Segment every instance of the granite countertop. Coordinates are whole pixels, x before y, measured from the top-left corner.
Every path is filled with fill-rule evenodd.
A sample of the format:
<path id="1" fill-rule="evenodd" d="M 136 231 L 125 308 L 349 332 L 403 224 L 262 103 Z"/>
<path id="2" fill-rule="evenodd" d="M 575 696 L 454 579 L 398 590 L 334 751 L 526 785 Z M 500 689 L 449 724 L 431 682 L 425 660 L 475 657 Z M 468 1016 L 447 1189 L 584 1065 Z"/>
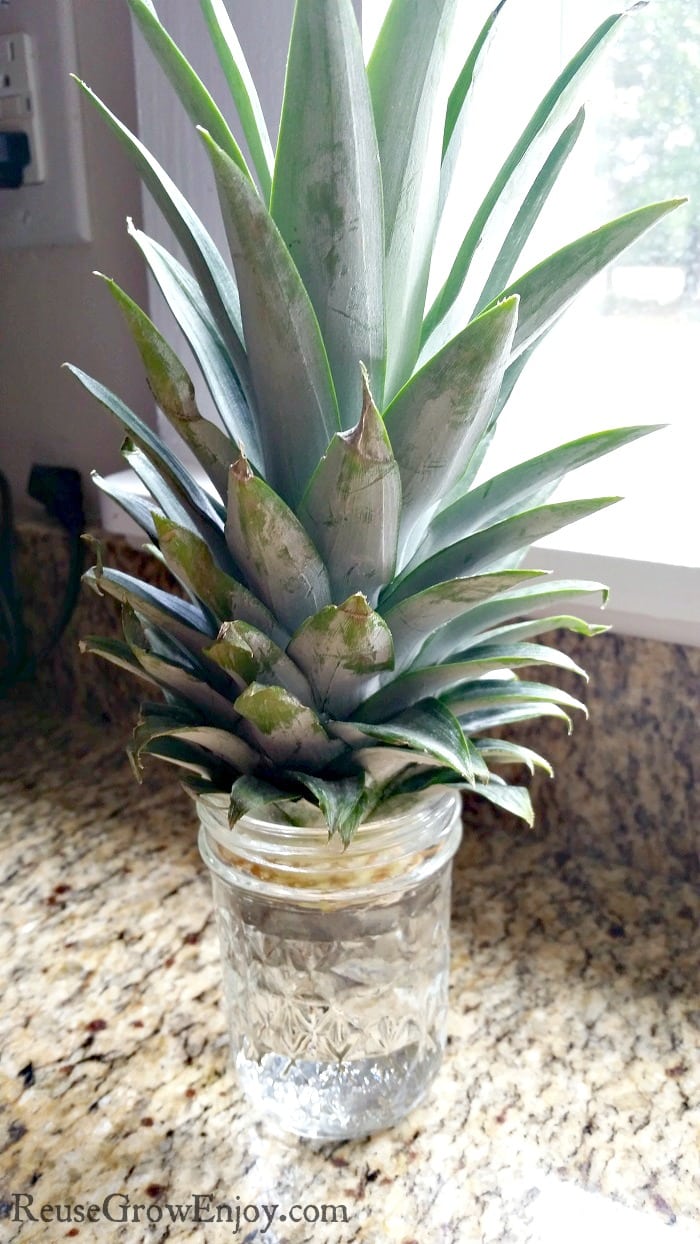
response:
<path id="1" fill-rule="evenodd" d="M 556 837 L 504 829 L 482 835 L 469 829 L 457 860 L 453 933 L 452 1005 L 447 1056 L 429 1099 L 394 1130 L 359 1142 L 324 1145 L 280 1139 L 249 1112 L 227 1067 L 217 951 L 207 876 L 197 854 L 193 809 L 166 768 L 154 764 L 140 790 L 133 782 L 115 726 L 57 725 L 9 706 L 2 721 L 2 909 L 0 943 L 5 989 L 1 1026 L 0 1199 L 6 1219 L 21 1192 L 38 1221 L 1 1223 L 5 1240 L 163 1241 L 167 1239 L 330 1242 L 577 1244 L 581 1241 L 686 1244 L 700 1239 L 700 993 L 697 969 L 698 898 L 690 885 L 635 872 L 598 858 L 557 851 Z M 40 1206 L 101 1205 L 107 1196 L 112 1219 L 81 1223 L 63 1207 L 41 1222 Z M 326 1206 L 343 1206 L 332 1223 Z M 306 1208 L 306 1224 L 289 1221 Z"/>

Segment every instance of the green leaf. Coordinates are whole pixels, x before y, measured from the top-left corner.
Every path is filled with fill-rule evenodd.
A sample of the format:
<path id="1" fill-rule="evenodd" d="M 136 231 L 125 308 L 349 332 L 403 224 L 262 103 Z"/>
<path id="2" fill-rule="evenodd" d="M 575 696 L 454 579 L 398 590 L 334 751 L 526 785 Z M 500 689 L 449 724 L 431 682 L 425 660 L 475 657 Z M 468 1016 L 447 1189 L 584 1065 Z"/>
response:
<path id="1" fill-rule="evenodd" d="M 391 581 L 395 567 L 401 500 L 400 476 L 383 422 L 372 399 L 365 374 L 363 388 L 364 397 L 361 418 L 353 431 L 335 435 L 312 476 L 298 510 L 299 517 L 325 561 L 328 569 L 333 599 L 340 603 L 353 589 L 363 592 L 373 604 L 381 588 Z"/>
<path id="2" fill-rule="evenodd" d="M 484 433 L 470 458 L 467 466 L 451 489 L 441 498 L 441 507 L 438 514 L 461 498 L 469 491 L 481 468 L 483 462 L 492 444 L 496 429 L 498 407 L 501 401 L 508 375 L 517 363 L 507 368 L 496 405 L 488 428 Z M 429 526 L 425 539 L 428 535 L 430 530 Z M 434 518 L 438 517 L 437 513 Z"/>
<path id="3" fill-rule="evenodd" d="M 155 516 L 155 523 L 159 544 L 167 566 L 176 578 L 201 601 L 219 623 L 234 619 L 250 623 L 281 643 L 286 643 L 288 637 L 279 627 L 269 610 L 245 587 L 218 567 L 208 547 L 198 536 L 165 518 Z"/>
<path id="4" fill-rule="evenodd" d="M 242 50 L 234 29 L 222 0 L 200 0 L 211 38 L 236 108 L 264 200 L 269 203 L 274 157 L 266 124 L 255 86 Z"/>
<path id="5" fill-rule="evenodd" d="M 222 114 L 207 89 L 158 19 L 154 6 L 141 0 L 128 0 L 128 4 L 141 32 L 164 72 L 170 81 L 180 102 L 186 110 L 193 124 L 205 127 L 217 143 L 248 177 L 250 177 L 244 157 Z"/>
<path id="6" fill-rule="evenodd" d="M 511 298 L 471 323 L 408 382 L 385 412 L 384 418 L 394 454 L 401 473 L 402 507 L 400 554 L 408 547 L 410 555 L 423 532 L 434 509 L 461 474 L 488 425 L 510 355 L 518 317 L 518 300 Z"/>
<path id="7" fill-rule="evenodd" d="M 588 713 L 585 705 L 579 700 L 560 688 L 546 684 L 516 679 L 507 680 L 500 678 L 481 678 L 458 689 L 444 696 L 444 701 L 456 716 L 461 719 L 464 715 L 484 709 L 507 707 L 527 707 L 543 703 L 552 703 L 583 712 L 587 718 Z"/>
<path id="8" fill-rule="evenodd" d="M 445 219 L 443 214 L 456 176 L 460 173 L 461 154 L 465 143 L 469 138 L 470 130 L 475 128 L 474 116 L 478 113 L 478 108 L 473 111 L 469 104 L 473 89 L 487 57 L 496 21 L 505 4 L 505 0 L 500 0 L 495 9 L 489 14 L 477 35 L 448 99 L 440 173 L 438 217 L 439 227 L 436 249 L 439 250 L 444 240 L 450 244 L 454 242 L 454 225 L 449 218 Z M 479 22 L 482 14 L 472 13 L 471 20 Z M 466 39 L 471 39 L 473 31 L 471 25 Z M 466 12 L 461 18 L 462 23 L 466 16 Z"/>
<path id="9" fill-rule="evenodd" d="M 556 630 L 563 629 L 592 638 L 607 631 L 611 628 L 605 625 L 591 624 L 579 618 L 567 615 L 532 618 L 526 621 L 483 630 L 470 636 L 470 642 L 462 645 L 467 651 L 477 644 L 505 640 L 509 643 L 524 640 Z"/>
<path id="10" fill-rule="evenodd" d="M 223 259 L 208 233 L 186 199 L 147 149 L 102 102 L 84 82 L 74 78 L 77 84 L 85 93 L 115 133 L 181 246 L 204 296 L 223 339 L 233 358 L 244 357 L 239 301 L 235 283 Z"/>
<path id="11" fill-rule="evenodd" d="M 144 743 L 140 750 L 140 755 L 149 755 L 180 767 L 210 782 L 215 782 L 222 766 L 211 753 L 196 745 L 181 739 L 163 736 Z M 136 762 L 130 749 L 126 750 L 136 776 L 140 779 L 141 765 Z"/>
<path id="12" fill-rule="evenodd" d="M 222 792 L 220 785 L 215 781 L 209 778 L 194 774 L 189 774 L 180 778 L 180 784 L 181 788 L 192 800 L 196 801 L 206 796 L 210 799 L 216 796 L 220 796 Z"/>
<path id="13" fill-rule="evenodd" d="M 295 630 L 305 618 L 330 603 L 330 588 L 325 566 L 303 527 L 285 503 L 265 481 L 254 476 L 243 457 L 232 467 L 230 475 L 226 539 L 232 555 L 243 571 L 248 584 L 279 620 L 290 632 Z"/>
<path id="14" fill-rule="evenodd" d="M 375 129 L 360 36 L 351 0 L 304 0 L 296 5 L 289 54 L 270 210 L 298 270 L 316 313 L 335 385 L 342 429 L 354 427 L 361 399 L 358 361 L 365 362 L 374 391 L 380 396 L 383 388 L 384 334 L 383 276 L 384 248 L 382 190 Z"/>
<path id="15" fill-rule="evenodd" d="M 124 511 L 146 534 L 153 541 L 156 537 L 154 518 L 155 505 L 135 492 L 132 492 L 114 485 L 110 477 L 104 477 L 95 471 L 90 471 L 90 477 L 95 486 L 116 502 Z"/>
<path id="16" fill-rule="evenodd" d="M 442 501 L 441 509 L 447 508 L 456 501 L 461 499 L 471 488 L 492 445 L 501 413 L 507 404 L 519 379 L 534 351 L 545 339 L 551 330 L 551 326 L 525 351 L 509 364 L 505 371 L 501 387 L 488 428 L 472 457 L 467 468 L 451 491 Z"/>
<path id="17" fill-rule="evenodd" d="M 364 774 L 335 780 L 330 780 L 298 771 L 292 775 L 311 792 L 318 803 L 327 821 L 330 838 L 334 833 L 338 834 L 344 846 L 348 846 L 357 828 L 366 817 L 373 804 L 373 795 Z"/>
<path id="18" fill-rule="evenodd" d="M 201 528 L 207 530 L 206 521 L 189 505 L 184 497 L 173 489 L 147 455 L 136 447 L 130 437 L 126 437 L 121 447 L 121 454 L 127 464 L 150 494 L 146 503 L 151 516 L 159 509 L 171 519 L 194 532 Z M 152 497 L 154 504 L 149 504 Z"/>
<path id="19" fill-rule="evenodd" d="M 95 398 L 116 417 L 136 444 L 196 518 L 207 534 L 213 537 L 223 529 L 221 510 L 213 499 L 197 482 L 163 441 L 114 394 L 103 385 L 72 364 L 64 365 Z"/>
<path id="20" fill-rule="evenodd" d="M 508 555 L 525 549 L 537 540 L 620 500 L 617 496 L 553 503 L 523 512 L 465 538 L 419 563 L 420 552 L 382 602 L 384 607 L 394 606 L 399 601 L 439 582 L 455 577 L 480 573 L 496 569 Z"/>
<path id="21" fill-rule="evenodd" d="M 130 646 L 123 641 L 111 638 L 90 635 L 83 638 L 79 641 L 79 651 L 84 654 L 96 655 L 152 685 L 158 686 L 157 680 L 148 673 L 139 663 L 134 655 Z"/>
<path id="22" fill-rule="evenodd" d="M 437 631 L 421 653 L 421 662 L 427 664 L 437 663 L 466 646 L 468 641 L 478 636 L 478 642 L 482 642 L 481 635 L 502 623 L 521 618 L 535 609 L 540 609 L 550 604 L 582 596 L 601 593 L 605 603 L 609 591 L 603 584 L 586 581 L 566 580 L 560 581 L 547 579 L 543 582 L 529 585 L 524 588 L 500 594 L 472 608 Z M 535 619 L 531 625 L 540 625 Z"/>
<path id="23" fill-rule="evenodd" d="M 514 358 L 526 350 L 545 332 L 590 281 L 652 226 L 688 200 L 677 198 L 637 209 L 587 234 L 564 247 L 522 276 L 500 295 L 499 299 L 516 294 L 520 296 L 519 321 L 513 345 Z"/>
<path id="24" fill-rule="evenodd" d="M 382 816 L 389 817 L 398 814 L 404 814 L 411 809 L 410 796 L 417 792 L 422 793 L 432 787 L 443 786 L 454 794 L 463 787 L 464 779 L 454 769 L 441 766 L 437 760 L 424 754 L 420 763 L 411 762 L 410 757 L 418 756 L 418 753 L 402 749 L 392 749 L 385 746 L 374 749 L 377 754 L 390 759 L 387 771 L 393 774 L 384 780 L 379 807 Z M 487 780 L 499 782 L 503 779 L 487 772 Z"/>
<path id="25" fill-rule="evenodd" d="M 267 473 L 271 485 L 292 507 L 298 504 L 314 465 L 325 452 L 330 440 L 339 427 L 336 398 L 318 322 L 307 293 L 280 233 L 250 182 L 204 131 L 202 135 L 214 169 L 226 229 L 239 287 L 243 322 Z M 284 411 L 284 436 L 280 435 L 280 414 Z"/>
<path id="26" fill-rule="evenodd" d="M 176 649 L 174 644 L 157 644 L 162 651 L 150 651 L 146 646 L 149 641 L 154 649 L 154 641 L 159 641 L 160 633 L 157 628 L 150 627 L 148 636 L 130 605 L 124 604 L 122 608 L 122 623 L 127 643 L 136 660 L 146 674 L 164 690 L 198 709 L 209 723 L 227 728 L 234 726 L 239 720 L 239 716 L 227 698 L 205 681 L 206 671 L 183 655 L 182 661 L 172 659 Z M 189 668 L 185 666 L 184 661 L 188 661 Z"/>
<path id="27" fill-rule="evenodd" d="M 585 677 L 585 673 L 566 654 L 545 646 L 525 643 L 509 645 L 489 645 L 471 650 L 467 659 L 408 671 L 383 686 L 352 714 L 353 725 L 355 719 L 373 723 L 381 722 L 426 698 L 441 697 L 466 683 L 499 669 L 515 669 L 535 664 L 546 664 L 569 670 Z"/>
<path id="28" fill-rule="evenodd" d="M 444 768 L 441 761 L 423 750 L 415 750 L 404 744 L 396 745 L 374 742 L 352 724 L 335 722 L 328 726 L 334 734 L 345 741 L 352 750 L 352 755 L 346 763 L 362 767 L 372 783 L 374 791 L 378 794 L 377 805 L 383 805 L 403 790 L 403 785 L 413 774 L 421 776 L 412 789 L 423 789 L 433 784 L 437 774 L 448 774 L 451 780 L 454 776 L 454 770 Z"/>
<path id="29" fill-rule="evenodd" d="M 247 685 L 254 681 L 264 685 L 280 685 L 303 703 L 311 706 L 314 697 L 308 681 L 299 668 L 270 637 L 250 624 L 240 621 L 224 622 L 214 644 L 205 649 L 205 655 L 218 664 L 238 682 L 241 690 Z"/>
<path id="30" fill-rule="evenodd" d="M 589 675 L 565 653 L 548 646 L 519 642 L 505 644 L 485 643 L 470 649 L 468 654 L 464 659 L 467 663 L 471 660 L 481 661 L 496 658 L 498 668 L 507 667 L 509 663 L 514 667 L 536 664 L 546 664 L 570 671 L 587 680 Z"/>
<path id="31" fill-rule="evenodd" d="M 133 733 L 131 753 L 137 766 L 142 752 L 156 739 L 167 738 L 191 744 L 210 754 L 216 762 L 222 762 L 239 772 L 247 773 L 255 769 L 259 761 L 258 755 L 240 738 L 228 731 L 204 724 L 195 720 L 184 722 L 179 714 L 173 711 L 173 706 L 167 705 L 165 713 L 155 714 L 142 710 L 142 715 Z"/>
<path id="32" fill-rule="evenodd" d="M 182 491 L 171 487 L 170 479 L 166 481 L 151 460 L 127 438 L 121 448 L 122 455 L 129 466 L 145 486 L 157 504 L 150 508 L 154 520 L 158 507 L 170 521 L 191 532 L 193 536 L 202 533 L 199 537 L 223 563 L 229 566 L 230 558 L 221 529 L 213 524 L 191 505 Z"/>
<path id="33" fill-rule="evenodd" d="M 436 585 L 404 600 L 384 612 L 384 618 L 392 633 L 394 645 L 396 669 L 403 669 L 412 662 L 432 634 L 471 611 L 480 602 L 491 598 L 504 590 L 545 572 L 525 570 L 509 570 L 494 574 L 453 579 Z"/>
<path id="34" fill-rule="evenodd" d="M 416 751 L 421 751 L 456 771 L 471 783 L 476 775 L 488 781 L 488 770 L 472 743 L 465 736 L 458 720 L 448 708 L 435 699 L 426 699 L 409 709 L 378 724 L 353 721 L 353 727 L 369 737 L 394 746 L 404 746 Z"/>
<path id="35" fill-rule="evenodd" d="M 455 0 L 393 0 L 369 61 L 368 74 L 377 134 L 384 194 L 387 332 L 387 369 L 384 400 L 388 403 L 411 375 L 419 350 L 421 326 L 437 220 L 440 165 L 447 97 L 443 62 L 457 7 Z"/>
<path id="36" fill-rule="evenodd" d="M 394 658 L 391 632 L 382 618 L 374 611 L 360 592 L 348 598 L 341 606 L 329 605 L 304 622 L 289 644 L 288 653 L 309 678 L 320 710 L 333 716 L 346 717 L 366 693 L 368 681 L 380 671 L 393 668 Z"/>
<path id="37" fill-rule="evenodd" d="M 146 541 L 142 546 L 144 552 L 148 553 L 158 561 L 162 566 L 166 566 L 165 558 L 157 544 L 151 541 Z M 194 595 L 186 589 L 187 595 L 194 600 Z"/>
<path id="38" fill-rule="evenodd" d="M 235 700 L 235 708 L 245 720 L 247 737 L 275 765 L 308 768 L 317 771 L 339 756 L 344 749 L 342 743 L 329 737 L 316 713 L 280 686 L 265 686 L 254 682 Z"/>
<path id="39" fill-rule="evenodd" d="M 536 751 L 511 741 L 495 739 L 478 739 L 476 743 L 476 748 L 487 763 L 504 765 L 517 764 L 525 765 L 533 776 L 536 768 L 542 768 L 550 777 L 554 776 L 553 770 L 549 762 Z"/>
<path id="40" fill-rule="evenodd" d="M 534 813 L 529 792 L 526 788 L 509 785 L 495 785 L 491 782 L 487 786 L 476 783 L 464 788 L 479 796 L 484 798 L 496 806 L 508 812 L 525 821 L 531 829 L 534 824 Z"/>
<path id="41" fill-rule="evenodd" d="M 447 279 L 426 316 L 422 338 L 430 353 L 453 336 L 472 316 L 476 301 L 512 224 L 513 215 L 522 199 L 521 186 L 528 184 L 554 134 L 558 134 L 578 108 L 583 86 L 615 34 L 621 18 L 619 12 L 603 22 L 567 65 L 546 94 L 496 176 L 468 229 Z"/>
<path id="42" fill-rule="evenodd" d="M 140 704 L 138 725 L 148 716 L 154 723 L 158 721 L 181 726 L 201 724 L 203 719 L 199 713 L 192 707 L 181 703 L 168 702 L 162 701 L 144 701 Z"/>
<path id="43" fill-rule="evenodd" d="M 201 416 L 197 407 L 192 380 L 175 353 L 143 310 L 111 279 L 103 277 L 110 291 L 121 308 L 141 356 L 147 375 L 148 383 L 157 405 L 189 447 L 208 475 L 220 495 L 225 498 L 229 466 L 238 455 L 238 446 L 215 424 Z"/>
<path id="44" fill-rule="evenodd" d="M 200 673 L 191 673 L 183 667 L 145 650 L 136 649 L 134 653 L 140 665 L 161 687 L 198 708 L 209 720 L 211 724 L 228 728 L 237 724 L 239 717 L 228 700 L 203 680 Z"/>
<path id="45" fill-rule="evenodd" d="M 272 805 L 277 809 L 278 802 L 290 800 L 290 792 L 283 786 L 252 776 L 242 776 L 235 781 L 231 789 L 228 811 L 228 821 L 230 828 L 234 828 L 237 822 L 249 813 L 259 813 Z"/>
<path id="46" fill-rule="evenodd" d="M 575 146 L 582 131 L 585 119 L 585 110 L 581 108 L 572 122 L 563 131 L 536 177 L 530 190 L 526 196 L 491 270 L 475 309 L 476 315 L 498 297 L 511 277 L 516 265 L 549 197 L 557 182 L 564 166 Z"/>
<path id="47" fill-rule="evenodd" d="M 263 458 L 254 411 L 255 407 L 247 357 L 241 345 L 235 353 L 222 337 L 208 307 L 200 287 L 187 270 L 160 245 L 128 221 L 128 232 L 138 246 L 171 312 L 192 350 L 225 430 L 237 445 L 246 447 L 250 460 L 258 469 L 262 468 Z"/>
<path id="48" fill-rule="evenodd" d="M 443 139 L 442 159 L 444 168 L 449 149 L 455 137 L 460 121 L 466 114 L 465 106 L 474 83 L 477 66 L 488 43 L 496 20 L 505 4 L 505 0 L 499 0 L 494 10 L 489 14 L 476 39 L 462 68 L 448 99 Z"/>
<path id="49" fill-rule="evenodd" d="M 473 737 L 491 729 L 507 725 L 520 723 L 543 717 L 553 717 L 565 721 L 568 735 L 572 734 L 573 726 L 571 719 L 555 702 L 539 701 L 508 707 L 497 707 L 459 714 L 459 719 L 467 735 Z"/>
<path id="50" fill-rule="evenodd" d="M 125 602 L 121 609 L 121 618 L 123 635 L 133 652 L 150 651 L 154 655 L 172 663 L 192 673 L 197 670 L 197 663 L 192 653 L 187 651 L 177 640 L 142 615 L 138 616 L 134 609 Z"/>
<path id="51" fill-rule="evenodd" d="M 213 633 L 208 617 L 196 606 L 156 587 L 117 570 L 105 567 L 101 572 L 94 566 L 83 575 L 83 581 L 100 595 L 107 593 L 120 602 L 129 604 L 142 615 L 171 634 L 188 649 L 199 654 L 210 641 Z"/>
<path id="52" fill-rule="evenodd" d="M 532 504 L 533 499 L 547 486 L 555 487 L 572 471 L 649 433 L 660 429 L 663 425 L 627 427 L 596 433 L 571 441 L 505 471 L 474 488 L 441 510 L 432 520 L 420 551 L 423 558 L 478 530 L 516 514 Z"/>
<path id="53" fill-rule="evenodd" d="M 506 370 L 500 394 L 495 407 L 489 431 L 491 438 L 495 430 L 495 426 L 527 364 L 535 350 L 544 340 L 550 330 L 548 330 L 539 336 L 537 341 L 515 359 Z M 468 482 L 469 485 L 476 476 L 480 462 Z"/>

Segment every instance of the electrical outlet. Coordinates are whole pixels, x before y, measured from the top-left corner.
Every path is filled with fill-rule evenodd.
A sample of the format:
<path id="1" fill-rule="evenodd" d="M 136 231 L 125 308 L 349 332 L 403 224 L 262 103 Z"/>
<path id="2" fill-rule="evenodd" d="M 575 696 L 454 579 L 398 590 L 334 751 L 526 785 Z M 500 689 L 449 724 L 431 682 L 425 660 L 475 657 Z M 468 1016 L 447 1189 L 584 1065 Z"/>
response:
<path id="1" fill-rule="evenodd" d="M 0 132 L 12 130 L 27 134 L 30 159 L 19 187 L 0 187 L 0 249 L 71 244 L 91 240 L 91 235 L 83 140 L 80 93 L 69 75 L 79 71 L 75 10 L 84 7 L 65 0 L 0 0 Z"/>
<path id="2" fill-rule="evenodd" d="M 22 32 L 6 34 L 0 34 L 0 128 L 4 131 L 17 131 L 26 133 L 29 143 L 30 160 L 23 173 L 23 185 L 37 184 L 45 181 L 46 171 L 45 148 L 39 102 L 34 44 L 30 36 Z"/>

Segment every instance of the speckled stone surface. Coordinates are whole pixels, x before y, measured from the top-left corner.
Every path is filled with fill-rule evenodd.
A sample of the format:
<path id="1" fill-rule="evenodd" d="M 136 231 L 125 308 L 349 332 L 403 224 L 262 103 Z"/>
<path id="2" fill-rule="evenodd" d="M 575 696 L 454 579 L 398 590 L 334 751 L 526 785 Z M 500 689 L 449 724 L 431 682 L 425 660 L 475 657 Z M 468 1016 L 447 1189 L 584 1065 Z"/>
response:
<path id="1" fill-rule="evenodd" d="M 565 651 L 590 674 L 589 684 L 563 671 L 546 671 L 543 681 L 553 681 L 587 703 L 589 720 L 576 713 L 573 733 L 569 736 L 561 723 L 549 717 L 511 728 L 508 736 L 534 748 L 549 758 L 555 771 L 555 781 L 538 772 L 530 787 L 540 829 L 565 849 L 594 851 L 601 860 L 632 865 L 645 872 L 670 871 L 680 879 L 700 875 L 700 649 L 609 633 L 590 639 L 560 631 L 543 640 Z M 485 812 L 480 802 L 474 812 L 479 824 L 484 824 Z"/>
<path id="2" fill-rule="evenodd" d="M 128 1205 L 128 1222 L 0 1222 L 3 1240 L 163 1241 L 170 1239 L 396 1244 L 580 1244 L 593 1238 L 600 1244 L 683 1244 L 700 1240 L 700 997 L 697 892 L 676 868 L 647 872 L 582 851 L 572 855 L 547 836 L 468 828 L 456 865 L 451 1013 L 448 1055 L 428 1100 L 395 1130 L 358 1142 L 323 1146 L 276 1137 L 246 1106 L 228 1069 L 208 879 L 197 856 L 193 810 L 168 773 L 154 766 L 141 790 L 133 782 L 113 728 L 49 724 L 38 708 L 21 711 L 8 705 L 2 717 L 2 908 L 0 946 L 5 990 L 0 1025 L 0 1197 L 7 1215 L 18 1191 L 34 1198 L 32 1205 L 101 1204 L 110 1193 L 113 1219 Z M 193 1223 L 194 1194 L 208 1194 L 233 1221 Z M 348 1222 L 309 1222 L 329 1205 L 344 1206 Z M 185 1223 L 171 1222 L 168 1206 L 190 1208 Z M 290 1222 L 296 1206 L 306 1207 L 307 1223 Z M 203 1219 L 214 1211 L 200 1201 Z"/>
<path id="3" fill-rule="evenodd" d="M 81 591 L 75 611 L 60 643 L 38 668 L 36 675 L 39 687 L 59 710 L 96 719 L 105 714 L 115 721 L 129 721 L 135 713 L 142 690 L 132 677 L 110 664 L 85 657 L 79 650 L 79 639 L 88 634 L 121 635 L 119 606 L 84 586 Z M 69 543 L 61 528 L 46 523 L 25 521 L 17 526 L 16 571 L 30 649 L 35 652 L 44 646 L 59 612 L 69 571 Z M 179 588 L 162 563 L 122 537 L 95 531 L 103 546 L 105 563 L 171 591 Z M 85 568 L 94 562 L 90 549 L 85 550 Z"/>

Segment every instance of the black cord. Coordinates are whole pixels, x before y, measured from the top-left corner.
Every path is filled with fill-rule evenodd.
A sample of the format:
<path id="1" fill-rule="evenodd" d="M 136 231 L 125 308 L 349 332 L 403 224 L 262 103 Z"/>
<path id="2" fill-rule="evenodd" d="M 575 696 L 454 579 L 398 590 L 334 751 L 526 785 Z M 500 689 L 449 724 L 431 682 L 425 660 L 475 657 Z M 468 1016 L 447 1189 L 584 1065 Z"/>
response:
<path id="1" fill-rule="evenodd" d="M 4 685 L 6 677 L 23 666 L 27 655 L 27 639 L 23 621 L 22 606 L 17 586 L 15 572 L 16 540 L 12 496 L 9 484 L 4 474 L 0 471 L 0 624 L 2 637 L 7 647 L 7 671 L 0 675 L 0 690 Z"/>
<path id="2" fill-rule="evenodd" d="M 58 519 L 69 536 L 69 564 L 64 595 L 59 613 L 50 630 L 48 638 L 34 656 L 29 656 L 29 645 L 21 598 L 17 587 L 15 567 L 17 543 L 11 492 L 7 478 L 0 471 L 0 499 L 2 510 L 0 517 L 0 627 L 7 649 L 7 664 L 0 672 L 0 695 L 20 681 L 30 679 L 58 644 L 71 618 L 78 600 L 86 551 L 81 536 L 85 522 L 82 500 L 82 488 L 78 472 L 68 468 L 34 466 L 31 473 L 28 488 L 30 495 L 42 502 L 49 515 Z"/>

